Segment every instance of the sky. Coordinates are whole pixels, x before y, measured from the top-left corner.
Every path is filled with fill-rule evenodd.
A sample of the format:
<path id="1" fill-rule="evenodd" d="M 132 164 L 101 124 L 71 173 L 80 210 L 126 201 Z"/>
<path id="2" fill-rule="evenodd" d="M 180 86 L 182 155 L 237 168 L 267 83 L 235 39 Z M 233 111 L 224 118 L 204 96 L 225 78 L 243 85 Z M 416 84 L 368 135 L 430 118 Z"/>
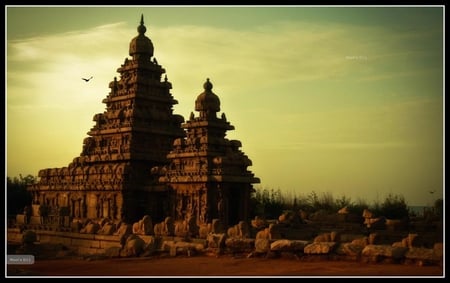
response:
<path id="1" fill-rule="evenodd" d="M 179 103 L 174 106 L 174 114 L 181 114 L 187 121 L 191 112 L 195 112 L 195 99 L 203 90 L 203 83 L 209 77 L 221 102 L 221 110 L 236 129 L 227 133 L 227 138 L 242 141 L 241 149 L 253 162 L 249 168 L 261 181 L 255 188 L 280 191 L 286 196 L 306 197 L 313 192 L 320 196 L 330 195 L 337 199 L 345 197 L 354 202 L 381 203 L 389 195 L 403 196 L 408 205 L 432 205 L 436 199 L 444 197 L 445 137 L 444 57 L 443 6 L 327 6 L 169 6 L 5 6 L 6 53 L 5 70 L 6 89 L 5 106 L 6 121 L 5 156 L 6 176 L 35 175 L 42 169 L 66 166 L 81 153 L 83 140 L 94 124 L 92 116 L 107 110 L 102 101 L 109 93 L 108 84 L 120 74 L 116 72 L 127 56 L 131 39 L 136 36 L 141 14 L 154 48 L 154 56 L 166 71 L 168 79 L 173 85 L 172 94 Z M 92 80 L 87 84 L 81 78 L 91 76 Z"/>

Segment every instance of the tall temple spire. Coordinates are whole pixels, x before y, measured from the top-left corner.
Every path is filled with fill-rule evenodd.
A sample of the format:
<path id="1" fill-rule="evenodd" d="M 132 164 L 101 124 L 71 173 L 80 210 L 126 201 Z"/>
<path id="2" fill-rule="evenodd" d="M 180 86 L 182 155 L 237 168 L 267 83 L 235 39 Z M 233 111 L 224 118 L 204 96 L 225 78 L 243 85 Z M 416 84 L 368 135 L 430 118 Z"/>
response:
<path id="1" fill-rule="evenodd" d="M 175 139 L 185 137 L 181 124 L 185 119 L 180 115 L 173 114 L 173 105 L 177 103 L 170 92 L 171 84 L 166 79 L 162 81 L 160 76 L 166 72 L 161 65 L 152 62 L 153 48 L 151 40 L 143 34 L 146 30 L 142 14 L 137 29 L 138 34 L 131 40 L 129 52 L 133 60 L 125 58 L 125 62 L 117 69 L 119 76 L 109 83 L 110 92 L 102 101 L 106 106 L 105 112 L 94 114 L 93 119 L 95 123 L 84 140 L 81 154 L 66 166 L 61 168 L 49 168 L 39 171 L 40 180 L 30 188 L 35 202 L 66 209 L 66 214 L 75 219 L 100 219 L 105 218 L 133 223 L 150 212 L 153 219 L 158 221 L 165 218 L 164 208 L 169 201 L 164 196 L 152 191 L 155 182 L 147 173 L 154 167 L 168 163 L 167 157 Z"/>

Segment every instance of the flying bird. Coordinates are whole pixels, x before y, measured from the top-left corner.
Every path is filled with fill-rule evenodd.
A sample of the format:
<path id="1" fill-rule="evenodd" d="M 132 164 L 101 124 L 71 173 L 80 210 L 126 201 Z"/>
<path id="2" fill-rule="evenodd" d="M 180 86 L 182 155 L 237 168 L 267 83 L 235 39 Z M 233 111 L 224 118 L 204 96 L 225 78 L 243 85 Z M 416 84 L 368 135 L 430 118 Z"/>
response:
<path id="1" fill-rule="evenodd" d="M 433 191 L 429 191 L 430 194 L 432 194 L 436 191 L 434 189 Z"/>
<path id="2" fill-rule="evenodd" d="M 92 76 L 88 79 L 84 78 L 82 78 L 85 82 L 89 82 L 93 77 Z"/>

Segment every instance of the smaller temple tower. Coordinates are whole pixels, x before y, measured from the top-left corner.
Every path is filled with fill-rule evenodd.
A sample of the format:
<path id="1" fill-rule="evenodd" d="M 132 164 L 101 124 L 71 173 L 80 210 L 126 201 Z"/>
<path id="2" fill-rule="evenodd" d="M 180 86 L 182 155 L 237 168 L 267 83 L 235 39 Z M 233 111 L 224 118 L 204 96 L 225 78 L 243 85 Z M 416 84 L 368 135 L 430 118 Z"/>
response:
<path id="1" fill-rule="evenodd" d="M 248 220 L 250 208 L 250 199 L 253 188 L 252 184 L 260 182 L 259 178 L 254 177 L 253 173 L 247 170 L 247 167 L 252 165 L 251 160 L 240 150 L 241 142 L 237 140 L 227 140 L 226 132 L 235 128 L 227 120 L 223 112 L 220 118 L 216 116 L 220 109 L 220 98 L 212 92 L 213 84 L 207 79 L 203 86 L 204 90 L 197 98 L 195 102 L 195 110 L 199 112 L 198 118 L 192 112 L 189 120 L 180 126 L 186 130 L 186 137 L 175 139 L 172 150 L 167 156 L 170 164 L 157 172 L 161 174 L 159 181 L 167 185 L 173 192 L 172 197 L 173 209 L 172 214 L 176 220 L 183 220 L 194 216 L 199 224 L 209 223 L 214 219 L 218 219 L 226 226 L 234 225 L 242 220 Z"/>

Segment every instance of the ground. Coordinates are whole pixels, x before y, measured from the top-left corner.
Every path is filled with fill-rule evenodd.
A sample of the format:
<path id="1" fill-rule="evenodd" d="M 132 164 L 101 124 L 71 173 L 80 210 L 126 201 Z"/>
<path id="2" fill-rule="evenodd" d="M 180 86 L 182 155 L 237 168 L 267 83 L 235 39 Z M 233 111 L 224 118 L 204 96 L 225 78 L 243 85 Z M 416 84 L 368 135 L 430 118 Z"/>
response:
<path id="1" fill-rule="evenodd" d="M 444 277 L 443 267 L 438 265 L 422 266 L 415 264 L 393 263 L 365 263 L 360 261 L 315 260 L 300 258 L 285 257 L 277 258 L 253 257 L 224 255 L 220 256 L 206 255 L 198 255 L 194 256 L 121 258 L 105 259 L 89 259 L 75 258 L 53 259 L 37 259 L 33 265 L 7 265 L 7 276 L 53 276 L 57 277 L 68 276 L 74 277 L 83 276 L 136 276 L 153 277 L 157 276 L 174 277 L 194 276 L 199 277 L 207 276 L 220 277 L 242 277 L 251 276 L 255 277 L 284 276 L 313 276 L 317 277 L 337 276 L 350 277 L 371 276 L 390 277 L 394 276 L 409 277 Z"/>

